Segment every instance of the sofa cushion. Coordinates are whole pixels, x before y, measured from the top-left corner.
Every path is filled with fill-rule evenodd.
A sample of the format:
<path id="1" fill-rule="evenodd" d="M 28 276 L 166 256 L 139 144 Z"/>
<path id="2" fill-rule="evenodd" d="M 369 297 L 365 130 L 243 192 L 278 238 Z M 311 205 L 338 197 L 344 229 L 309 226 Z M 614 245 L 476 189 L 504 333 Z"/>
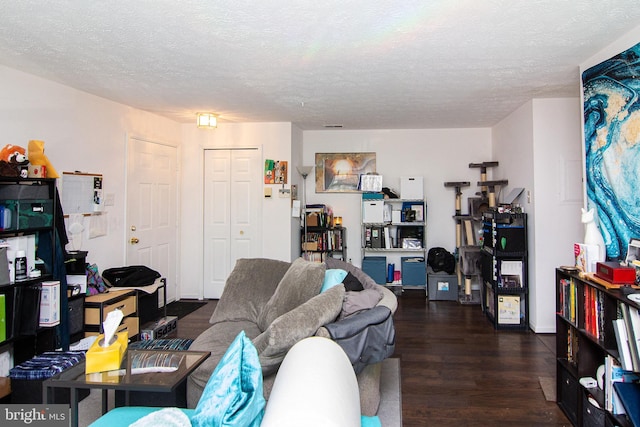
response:
<path id="1" fill-rule="evenodd" d="M 249 339 L 253 339 L 261 333 L 257 326 L 253 322 L 247 321 L 231 321 L 227 322 L 217 323 L 213 325 L 199 335 L 190 346 L 190 350 L 199 351 L 208 351 L 212 354 L 189 376 L 187 392 L 187 402 L 189 408 L 194 408 L 198 401 L 205 385 L 227 349 L 237 335 L 243 330 Z"/>
<path id="2" fill-rule="evenodd" d="M 343 281 L 348 274 L 345 270 L 339 269 L 326 269 L 325 274 L 322 286 L 320 292 L 324 292 L 330 288 L 344 282 Z"/>
<path id="3" fill-rule="evenodd" d="M 342 319 L 358 312 L 375 307 L 382 298 L 382 294 L 376 289 L 363 289 L 365 290 L 354 292 L 348 292 L 346 293 L 341 313 L 339 317 Z"/>
<path id="4" fill-rule="evenodd" d="M 329 257 L 325 260 L 326 268 L 331 269 L 342 269 L 353 274 L 361 283 L 365 289 L 376 289 L 377 284 L 372 278 L 359 268 L 348 262 L 333 257 Z"/>
<path id="5" fill-rule="evenodd" d="M 348 272 L 346 276 L 343 280 L 343 283 L 345 287 L 345 290 L 349 292 L 349 291 L 354 292 L 362 291 L 364 288 L 361 282 L 350 272 Z"/>
<path id="6" fill-rule="evenodd" d="M 244 427 L 259 426 L 262 420 L 266 403 L 263 396 L 262 381 L 262 374 L 257 352 L 253 344 L 246 336 L 244 332 L 240 332 L 226 351 L 207 383 L 200 399 L 191 418 L 191 423 L 193 427 L 215 426 L 213 425 Z"/>
<path id="7" fill-rule="evenodd" d="M 290 311 L 307 301 L 314 296 L 318 295 L 323 282 L 326 268 L 325 264 L 307 261 L 302 258 L 298 258 L 293 262 L 280 281 L 274 293 L 262 309 L 257 323 L 261 331 L 265 331 L 272 322 L 281 315 Z"/>
<path id="8" fill-rule="evenodd" d="M 254 339 L 254 343 L 258 352 L 263 373 L 266 376 L 276 372 L 280 364 L 291 347 L 299 341 L 303 339 L 314 335 L 321 326 L 332 322 L 336 319 L 342 308 L 342 304 L 345 292 L 343 285 L 339 284 L 334 286 L 274 320 L 264 332 Z"/>
<path id="9" fill-rule="evenodd" d="M 279 283 L 291 265 L 291 263 L 277 260 L 258 258 L 252 259 L 238 259 L 226 282 L 225 287 L 210 320 L 212 324 L 219 322 L 241 320 L 249 320 L 256 323 L 262 309 L 270 299 Z"/>

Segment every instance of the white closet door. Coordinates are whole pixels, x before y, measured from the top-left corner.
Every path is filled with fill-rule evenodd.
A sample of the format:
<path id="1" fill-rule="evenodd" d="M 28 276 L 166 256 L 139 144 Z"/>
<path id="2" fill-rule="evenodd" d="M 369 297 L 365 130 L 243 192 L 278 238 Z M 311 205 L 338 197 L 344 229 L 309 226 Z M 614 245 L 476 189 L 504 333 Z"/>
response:
<path id="1" fill-rule="evenodd" d="M 205 298 L 219 298 L 223 291 L 226 279 L 233 268 L 237 259 L 261 256 L 260 228 L 261 178 L 260 151 L 256 149 L 239 149 L 235 150 L 205 150 L 204 193 L 204 269 L 203 294 Z"/>

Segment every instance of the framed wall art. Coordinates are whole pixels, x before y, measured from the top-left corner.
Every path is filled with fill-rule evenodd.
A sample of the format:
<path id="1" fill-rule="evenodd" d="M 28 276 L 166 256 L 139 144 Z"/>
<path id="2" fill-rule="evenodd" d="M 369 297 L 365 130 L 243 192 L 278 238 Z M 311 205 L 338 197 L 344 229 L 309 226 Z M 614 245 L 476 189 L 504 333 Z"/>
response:
<path id="1" fill-rule="evenodd" d="M 358 192 L 358 186 L 360 175 L 370 173 L 376 173 L 376 152 L 364 152 L 362 153 L 315 153 L 316 192 Z"/>
<path id="2" fill-rule="evenodd" d="M 640 237 L 640 194 L 637 190 L 640 183 L 638 172 L 640 165 L 640 131 L 640 78 L 640 43 L 627 50 L 586 70 L 582 76 L 584 99 L 584 120 L 587 209 L 596 208 L 600 229 L 604 239 L 608 257 L 613 259 L 625 257 L 630 239 Z"/>

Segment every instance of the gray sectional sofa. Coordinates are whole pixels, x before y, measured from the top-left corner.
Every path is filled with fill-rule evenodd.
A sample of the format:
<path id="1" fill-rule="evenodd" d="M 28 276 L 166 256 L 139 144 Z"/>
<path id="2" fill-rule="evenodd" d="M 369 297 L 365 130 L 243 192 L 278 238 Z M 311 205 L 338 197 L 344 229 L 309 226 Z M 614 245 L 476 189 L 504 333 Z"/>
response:
<path id="1" fill-rule="evenodd" d="M 187 380 L 187 400 L 189 409 L 195 407 L 209 378 L 228 347 L 240 331 L 244 330 L 257 349 L 263 371 L 265 399 L 268 398 L 280 364 L 291 347 L 304 338 L 316 335 L 331 338 L 330 333 L 325 326 L 337 322 L 348 314 L 344 310 L 366 310 L 366 304 L 385 305 L 393 313 L 398 305 L 395 295 L 383 286 L 378 285 L 360 269 L 348 263 L 335 259 L 330 259 L 325 263 L 312 263 L 300 258 L 291 263 L 272 259 L 256 258 L 239 260 L 228 278 L 222 295 L 210 320 L 211 326 L 194 340 L 189 350 L 210 351 L 211 355 Z M 365 366 L 357 375 L 362 415 L 376 415 L 380 399 L 380 362 Z M 363 292 L 346 291 L 344 284 L 339 284 L 320 293 L 327 269 L 342 269 L 351 273 L 365 287 Z"/>

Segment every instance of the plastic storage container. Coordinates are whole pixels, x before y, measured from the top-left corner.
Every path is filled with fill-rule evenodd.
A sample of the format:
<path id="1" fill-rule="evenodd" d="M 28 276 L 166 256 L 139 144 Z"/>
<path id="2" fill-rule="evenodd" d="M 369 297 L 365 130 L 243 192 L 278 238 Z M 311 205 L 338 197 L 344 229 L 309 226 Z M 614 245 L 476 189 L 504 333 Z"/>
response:
<path id="1" fill-rule="evenodd" d="M 403 285 L 416 286 L 426 286 L 426 272 L 425 259 L 421 257 L 402 257 L 401 260 L 402 282 Z"/>
<path id="2" fill-rule="evenodd" d="M 386 284 L 386 272 L 387 268 L 386 263 L 386 256 L 370 256 L 363 258 L 362 266 L 362 270 L 367 274 L 378 284 Z"/>
<path id="3" fill-rule="evenodd" d="M 454 274 L 450 275 L 444 272 L 440 272 L 434 273 L 430 271 L 427 276 L 428 284 L 428 300 L 447 300 L 456 301 L 458 297 L 458 280 L 457 275 Z"/>

